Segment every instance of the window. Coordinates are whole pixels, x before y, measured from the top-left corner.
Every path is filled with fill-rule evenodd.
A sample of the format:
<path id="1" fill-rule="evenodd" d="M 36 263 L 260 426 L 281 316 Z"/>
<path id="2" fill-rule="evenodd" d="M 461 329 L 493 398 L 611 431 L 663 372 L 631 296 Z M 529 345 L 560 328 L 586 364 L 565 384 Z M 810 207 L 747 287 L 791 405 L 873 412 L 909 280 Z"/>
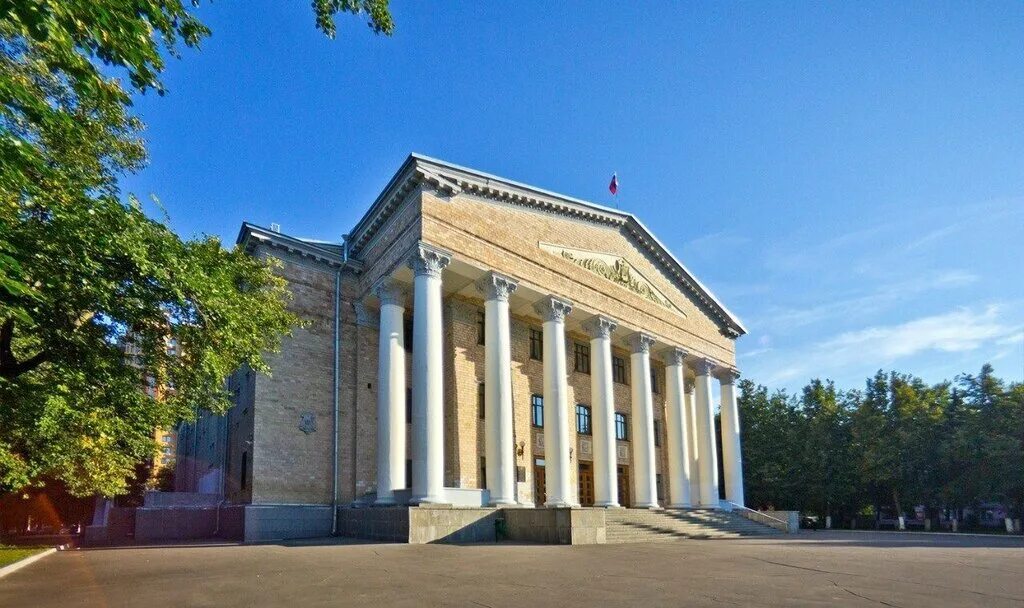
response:
<path id="1" fill-rule="evenodd" d="M 657 371 L 652 367 L 650 370 L 650 379 L 652 391 L 653 394 L 660 394 L 659 381 L 659 377 Z"/>
<path id="2" fill-rule="evenodd" d="M 405 397 L 406 423 L 412 423 L 412 389 L 407 387 Z"/>
<path id="3" fill-rule="evenodd" d="M 413 470 L 412 463 L 412 459 L 407 459 L 405 468 L 406 472 L 406 488 L 411 488 L 413 476 L 412 472 Z"/>
<path id="4" fill-rule="evenodd" d="M 413 320 L 412 316 L 407 316 L 403 318 L 404 347 L 407 352 L 411 353 L 413 348 Z"/>
<path id="5" fill-rule="evenodd" d="M 165 443 L 169 443 L 171 440 L 171 436 L 167 434 L 165 434 L 164 436 L 163 434 L 162 441 Z"/>
<path id="6" fill-rule="evenodd" d="M 591 408 L 582 404 L 577 404 L 576 409 L 576 419 L 577 433 L 581 434 L 590 435 L 591 433 Z"/>
<path id="7" fill-rule="evenodd" d="M 171 448 L 168 446 L 164 446 L 162 449 L 162 453 L 166 455 L 169 455 L 171 452 Z"/>
<path id="8" fill-rule="evenodd" d="M 664 500 L 663 479 L 662 474 L 658 473 L 656 475 L 656 491 L 657 499 L 660 501 Z"/>
<path id="9" fill-rule="evenodd" d="M 247 483 L 247 452 L 243 451 L 241 458 L 240 475 L 240 486 L 239 484 L 240 491 L 246 489 Z"/>
<path id="10" fill-rule="evenodd" d="M 531 396 L 531 403 L 532 425 L 538 428 L 544 428 L 543 396 L 535 394 Z"/>
<path id="11" fill-rule="evenodd" d="M 628 426 L 626 416 L 625 414 L 616 412 L 615 415 L 615 431 L 617 440 L 629 440 Z"/>
<path id="12" fill-rule="evenodd" d="M 478 417 L 482 419 L 485 418 L 485 382 L 478 382 L 477 387 L 477 397 L 478 413 Z"/>
<path id="13" fill-rule="evenodd" d="M 530 358 L 534 360 L 541 361 L 543 360 L 543 331 L 532 328 L 530 330 Z"/>
<path id="14" fill-rule="evenodd" d="M 613 355 L 612 358 L 612 367 L 613 381 L 622 384 L 628 384 L 626 378 L 625 364 L 624 359 Z"/>
<path id="15" fill-rule="evenodd" d="M 578 342 L 574 344 L 575 361 L 574 370 L 581 373 L 588 374 L 590 373 L 590 349 L 589 345 Z"/>
<path id="16" fill-rule="evenodd" d="M 486 457 L 480 457 L 480 476 L 478 486 L 482 489 L 487 487 L 486 476 Z"/>
<path id="17" fill-rule="evenodd" d="M 169 464 L 170 460 L 170 457 L 166 456 L 165 456 L 161 458 L 161 464 L 165 464 L 163 465 Z"/>
<path id="18" fill-rule="evenodd" d="M 482 311 L 477 311 L 477 345 L 485 345 L 485 340 L 486 330 L 485 313 Z"/>
<path id="19" fill-rule="evenodd" d="M 653 423 L 654 441 L 654 445 L 659 448 L 662 444 L 662 422 L 659 420 L 654 420 Z"/>

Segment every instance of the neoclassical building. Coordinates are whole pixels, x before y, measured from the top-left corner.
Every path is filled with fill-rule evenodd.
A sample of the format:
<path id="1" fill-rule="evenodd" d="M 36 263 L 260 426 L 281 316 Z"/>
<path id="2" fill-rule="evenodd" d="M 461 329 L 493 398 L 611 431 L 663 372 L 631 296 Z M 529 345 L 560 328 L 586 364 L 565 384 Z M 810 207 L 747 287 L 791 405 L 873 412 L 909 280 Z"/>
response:
<path id="1" fill-rule="evenodd" d="M 251 255 L 275 259 L 294 296 L 290 306 L 306 320 L 270 359 L 274 374 L 266 377 L 242 370 L 228 381 L 236 403 L 226 417 L 206 417 L 182 429 L 179 441 L 179 489 L 219 493 L 244 511 L 246 538 L 269 538 L 390 525 L 397 517 L 416 526 L 417 517 L 485 519 L 495 512 L 509 513 L 509 527 L 538 512 L 674 508 L 726 508 L 744 503 L 736 393 L 735 340 L 746 332 L 741 323 L 634 215 L 416 154 L 409 156 L 353 229 L 338 243 L 313 241 L 244 223 L 238 241 Z M 715 429 L 716 394 L 720 395 L 721 433 Z"/>

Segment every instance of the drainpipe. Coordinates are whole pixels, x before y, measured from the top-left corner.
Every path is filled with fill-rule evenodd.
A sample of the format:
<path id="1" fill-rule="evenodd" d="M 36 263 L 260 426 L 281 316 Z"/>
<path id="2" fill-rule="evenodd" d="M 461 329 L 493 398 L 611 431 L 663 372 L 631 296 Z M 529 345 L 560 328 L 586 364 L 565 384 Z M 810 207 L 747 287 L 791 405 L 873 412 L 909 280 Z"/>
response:
<path id="1" fill-rule="evenodd" d="M 338 267 L 335 278 L 334 310 L 334 331 L 333 392 L 332 396 L 333 406 L 332 442 L 333 448 L 332 485 L 332 535 L 337 534 L 338 483 L 339 463 L 339 444 L 338 440 L 339 424 L 339 404 L 340 340 L 340 285 L 342 268 Z"/>

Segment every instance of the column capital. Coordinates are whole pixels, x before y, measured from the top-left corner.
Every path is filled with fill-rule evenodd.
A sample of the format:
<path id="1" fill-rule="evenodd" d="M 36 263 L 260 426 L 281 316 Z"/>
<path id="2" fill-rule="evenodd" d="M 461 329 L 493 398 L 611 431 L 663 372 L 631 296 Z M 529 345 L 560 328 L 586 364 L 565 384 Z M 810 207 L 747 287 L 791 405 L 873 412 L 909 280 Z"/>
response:
<path id="1" fill-rule="evenodd" d="M 671 347 L 664 350 L 663 355 L 666 365 L 673 366 L 679 366 L 681 367 L 685 365 L 685 359 L 689 353 L 687 350 L 679 347 Z"/>
<path id="2" fill-rule="evenodd" d="M 451 254 L 441 249 L 422 242 L 416 245 L 410 258 L 409 264 L 413 270 L 414 274 L 418 276 L 424 275 L 439 278 L 441 277 L 442 270 L 450 264 L 451 260 Z"/>
<path id="3" fill-rule="evenodd" d="M 356 324 L 360 326 L 376 328 L 379 326 L 379 316 L 375 310 L 368 307 L 363 300 L 357 300 L 352 303 L 356 316 Z"/>
<path id="4" fill-rule="evenodd" d="M 717 375 L 722 385 L 733 385 L 740 377 L 740 371 L 735 368 L 723 366 L 719 368 Z"/>
<path id="5" fill-rule="evenodd" d="M 641 332 L 636 332 L 630 336 L 629 341 L 633 353 L 649 353 L 651 348 L 655 342 L 655 340 L 651 335 Z"/>
<path id="6" fill-rule="evenodd" d="M 695 371 L 697 376 L 707 376 L 714 375 L 715 371 L 718 367 L 718 364 L 712 359 L 704 357 L 698 357 L 694 363 Z"/>
<path id="7" fill-rule="evenodd" d="M 511 278 L 494 272 L 488 272 L 476 282 L 477 289 L 482 292 L 487 300 L 492 300 L 507 301 L 512 293 L 515 292 L 518 286 L 518 282 Z"/>
<path id="8" fill-rule="evenodd" d="M 609 338 L 611 334 L 618 326 L 617 321 L 608 317 L 600 315 L 595 315 L 583 323 L 583 329 L 593 338 Z"/>
<path id="9" fill-rule="evenodd" d="M 372 286 L 372 291 L 379 299 L 382 305 L 386 304 L 390 304 L 405 308 L 407 300 L 407 292 L 404 286 L 391 276 L 383 276 Z"/>
<path id="10" fill-rule="evenodd" d="M 572 310 L 572 303 L 566 300 L 550 294 L 534 304 L 535 311 L 546 321 L 553 321 L 564 322 L 565 318 Z"/>

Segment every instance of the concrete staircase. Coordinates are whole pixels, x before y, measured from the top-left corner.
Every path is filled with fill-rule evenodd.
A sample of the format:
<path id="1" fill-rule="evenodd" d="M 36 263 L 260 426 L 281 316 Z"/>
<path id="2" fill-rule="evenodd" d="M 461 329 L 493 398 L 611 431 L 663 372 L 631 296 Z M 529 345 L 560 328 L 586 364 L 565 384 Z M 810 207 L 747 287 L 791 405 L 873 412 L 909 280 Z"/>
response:
<path id="1" fill-rule="evenodd" d="M 606 543 L 617 543 L 667 541 L 684 538 L 705 539 L 730 538 L 783 534 L 780 530 L 750 520 L 738 514 L 720 510 L 706 509 L 665 509 L 661 510 L 617 509 L 606 512 Z"/>

